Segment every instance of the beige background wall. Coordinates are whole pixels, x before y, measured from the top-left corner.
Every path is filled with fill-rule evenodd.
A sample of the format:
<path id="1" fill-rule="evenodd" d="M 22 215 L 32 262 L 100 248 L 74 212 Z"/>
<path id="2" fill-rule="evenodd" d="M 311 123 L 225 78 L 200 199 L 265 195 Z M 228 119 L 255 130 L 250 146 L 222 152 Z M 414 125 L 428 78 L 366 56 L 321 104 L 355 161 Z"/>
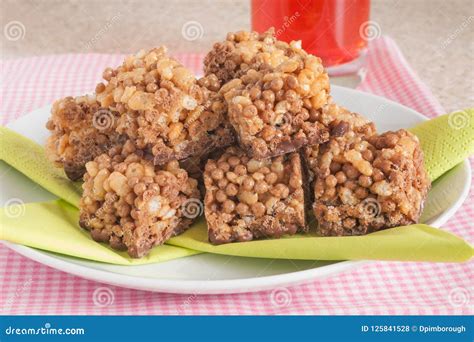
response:
<path id="1" fill-rule="evenodd" d="M 107 53 L 132 52 L 141 48 L 164 44 L 174 51 L 196 51 L 203 52 L 211 46 L 213 41 L 223 39 L 226 32 L 250 27 L 249 13 L 250 9 L 249 1 L 211 0 L 156 1 L 134 0 L 16 0 L 1 0 L 0 16 L 3 33 L 0 38 L 2 59 L 71 52 L 102 52 Z M 391 35 L 397 42 L 410 63 L 438 97 L 447 110 L 453 110 L 474 105 L 474 0 L 373 0 L 370 18 L 378 23 L 383 34 Z M 190 27 L 184 36 L 182 30 L 186 22 Z"/>

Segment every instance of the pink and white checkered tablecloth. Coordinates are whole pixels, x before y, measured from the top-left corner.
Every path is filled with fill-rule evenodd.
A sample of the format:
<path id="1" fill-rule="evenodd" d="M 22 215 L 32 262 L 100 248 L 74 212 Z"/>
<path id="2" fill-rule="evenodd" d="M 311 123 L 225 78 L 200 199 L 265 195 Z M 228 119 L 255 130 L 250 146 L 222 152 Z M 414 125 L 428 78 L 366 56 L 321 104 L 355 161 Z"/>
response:
<path id="1" fill-rule="evenodd" d="M 196 296 L 165 294 L 146 292 L 107 286 L 113 292 L 114 300 L 111 305 L 101 307 L 94 305 L 93 294 L 96 289 L 105 285 L 61 272 L 30 260 L 0 245 L 0 314 L 96 314 L 100 315 L 173 314 L 327 314 L 472 314 L 473 280 L 473 263 L 455 264 L 385 262 L 374 262 L 353 270 L 326 279 L 288 288 L 285 293 L 290 299 L 280 306 L 271 299 L 272 291 L 244 294 Z M 1 123 L 5 124 L 60 97 L 91 92 L 99 80 L 103 69 L 120 63 L 123 56 L 115 55 L 85 54 L 36 57 L 4 61 L 1 63 L 2 91 Z M 371 43 L 368 55 L 368 71 L 366 79 L 358 89 L 392 99 L 430 117 L 443 113 L 443 108 L 409 66 L 394 41 L 387 37 L 382 37 Z M 464 205 L 444 228 L 473 242 L 474 192 L 472 188 Z M 197 72 L 201 69 L 202 55 L 190 54 L 176 56 L 186 65 Z"/>

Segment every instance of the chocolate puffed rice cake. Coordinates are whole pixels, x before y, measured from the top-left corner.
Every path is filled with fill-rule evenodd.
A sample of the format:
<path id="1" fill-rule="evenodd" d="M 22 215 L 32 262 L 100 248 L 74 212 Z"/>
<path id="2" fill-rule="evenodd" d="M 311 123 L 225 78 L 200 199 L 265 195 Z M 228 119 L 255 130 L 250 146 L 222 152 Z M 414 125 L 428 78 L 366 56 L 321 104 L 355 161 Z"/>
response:
<path id="1" fill-rule="evenodd" d="M 46 143 L 46 156 L 58 167 L 62 167 L 66 173 L 67 177 L 74 181 L 82 178 L 85 171 L 85 164 L 101 154 L 107 152 L 109 148 L 121 143 L 126 139 L 115 131 L 115 123 L 118 113 L 109 110 L 103 107 L 96 101 L 95 96 L 91 96 L 71 97 L 66 97 L 55 102 L 52 107 L 51 116 L 46 125 L 51 134 Z"/>
<path id="2" fill-rule="evenodd" d="M 352 112 L 345 108 L 334 103 L 331 98 L 330 103 L 323 107 L 318 117 L 318 121 L 328 128 L 330 138 L 328 140 L 349 144 L 358 142 L 362 139 L 369 137 L 377 133 L 374 123 L 357 113 Z M 308 146 L 302 149 L 302 153 L 310 183 L 313 182 L 317 176 L 318 164 L 319 161 L 318 156 L 320 149 L 325 144 L 315 144 L 317 145 Z M 315 200 L 310 193 L 312 199 Z"/>
<path id="3" fill-rule="evenodd" d="M 322 143 L 328 139 L 327 127 L 317 121 L 320 109 L 330 101 L 329 90 L 329 78 L 319 58 L 306 53 L 300 46 L 299 42 L 286 43 L 277 40 L 272 30 L 262 34 L 243 31 L 229 34 L 225 43 L 217 43 L 205 59 L 205 74 L 216 78 L 223 83 L 219 93 L 224 99 L 229 121 L 235 130 L 240 146 L 253 158 L 262 159 L 293 152 L 304 146 Z"/>
<path id="4" fill-rule="evenodd" d="M 204 71 L 205 75 L 209 75 L 214 74 L 223 84 L 235 78 L 239 78 L 245 74 L 251 69 L 259 71 L 265 69 L 269 69 L 274 70 L 278 67 L 283 68 L 290 68 L 297 62 L 300 67 L 300 71 L 304 69 L 304 63 L 309 56 L 315 60 L 319 66 L 318 73 L 314 75 L 317 78 L 328 78 L 326 72 L 322 66 L 321 59 L 311 55 L 301 48 L 301 41 L 293 41 L 289 43 L 278 40 L 275 35 L 274 29 L 270 29 L 266 32 L 261 34 L 255 32 L 241 31 L 228 33 L 225 41 L 215 43 L 204 59 Z M 329 83 L 327 83 L 327 91 L 329 94 Z M 301 77 L 306 77 L 305 72 Z"/>
<path id="5" fill-rule="evenodd" d="M 86 164 L 87 171 L 84 176 L 83 193 L 80 203 L 80 225 L 91 232 L 92 238 L 97 241 L 109 243 L 112 248 L 126 250 L 131 257 L 138 258 L 145 256 L 153 246 L 160 245 L 173 236 L 182 232 L 192 223 L 194 216 L 187 215 L 186 210 L 187 204 L 191 201 L 198 201 L 200 196 L 196 180 L 189 177 L 186 171 L 180 168 L 178 161 L 174 160 L 169 162 L 162 166 L 154 166 L 151 156 L 146 156 L 128 142 L 122 149 L 116 148 L 111 149 L 107 154 L 102 154 Z"/>
<path id="6" fill-rule="evenodd" d="M 174 159 L 180 160 L 197 154 L 202 155 L 218 146 L 224 146 L 233 142 L 233 133 L 225 124 L 222 112 L 214 112 L 211 108 L 213 101 L 213 90 L 216 81 L 205 78 L 199 82 L 191 72 L 174 59 L 168 56 L 164 46 L 147 51 L 141 51 L 135 55 L 127 57 L 122 65 L 115 69 L 108 68 L 103 72 L 104 83 L 99 83 L 96 88 L 97 99 L 103 107 L 113 109 L 119 113 L 116 131 L 127 136 L 140 149 L 153 153 L 155 164 L 160 165 Z"/>
<path id="7" fill-rule="evenodd" d="M 277 238 L 285 234 L 293 234 L 307 231 L 305 220 L 305 209 L 301 159 L 298 153 L 293 153 L 265 160 L 250 159 L 242 150 L 236 147 L 229 147 L 219 159 L 209 159 L 206 165 L 204 175 L 204 181 L 206 190 L 205 201 L 205 214 L 208 225 L 209 240 L 214 244 L 220 244 L 236 241 L 240 242 L 264 238 Z"/>
<path id="8" fill-rule="evenodd" d="M 313 210 L 319 224 L 318 233 L 325 236 L 362 235 L 382 229 L 411 224 L 418 222 L 430 185 L 430 181 L 423 165 L 423 157 L 418 138 L 406 130 L 401 130 L 378 135 L 368 126 L 359 126 L 346 123 L 346 129 L 342 134 L 333 137 L 322 146 L 305 148 L 305 158 L 310 169 L 314 176 L 314 197 Z"/>
<path id="9" fill-rule="evenodd" d="M 292 73 L 280 72 L 261 72 L 251 69 L 241 78 L 230 81 L 222 88 L 228 109 L 228 118 L 235 131 L 240 145 L 248 155 L 256 159 L 262 159 L 293 152 L 304 146 L 324 143 L 329 137 L 328 129 L 319 119 L 322 107 L 329 101 L 325 95 L 322 99 L 318 96 L 323 93 L 320 88 L 313 88 L 314 93 L 309 94 L 301 91 L 302 87 L 300 82 Z"/>

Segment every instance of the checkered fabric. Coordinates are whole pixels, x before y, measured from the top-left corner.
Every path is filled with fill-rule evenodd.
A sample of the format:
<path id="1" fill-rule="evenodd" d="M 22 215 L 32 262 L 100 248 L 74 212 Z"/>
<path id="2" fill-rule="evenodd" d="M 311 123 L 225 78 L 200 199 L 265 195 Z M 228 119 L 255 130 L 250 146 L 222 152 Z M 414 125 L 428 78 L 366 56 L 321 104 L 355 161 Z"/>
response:
<path id="1" fill-rule="evenodd" d="M 48 267 L 26 258 L 0 245 L 0 314 L 86 314 L 109 315 L 181 314 L 205 315 L 254 314 L 348 314 L 387 315 L 472 314 L 473 276 L 473 263 L 453 264 L 386 262 L 373 262 L 331 277 L 296 286 L 246 294 L 212 295 L 203 296 L 153 293 L 115 287 L 83 279 Z M 120 64 L 122 55 L 83 54 L 38 57 L 1 61 L 1 123 L 5 124 L 39 107 L 46 105 L 63 96 L 84 94 L 93 90 L 105 67 Z M 367 58 L 367 76 L 358 89 L 388 98 L 412 108 L 431 118 L 444 112 L 443 108 L 409 66 L 394 41 L 387 37 L 382 37 L 371 42 Z M 464 205 L 443 228 L 451 231 L 473 242 L 474 193 L 472 189 Z M 199 73 L 203 56 L 196 54 L 175 55 L 187 66 Z M 113 299 L 102 305 L 92 299 L 100 291 Z"/>

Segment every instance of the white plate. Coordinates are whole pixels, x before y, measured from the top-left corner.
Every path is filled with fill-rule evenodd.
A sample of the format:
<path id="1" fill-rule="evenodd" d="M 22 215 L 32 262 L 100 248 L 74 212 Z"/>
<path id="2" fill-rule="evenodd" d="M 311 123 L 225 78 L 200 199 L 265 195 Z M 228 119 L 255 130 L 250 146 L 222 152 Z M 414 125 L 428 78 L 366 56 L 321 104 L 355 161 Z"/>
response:
<path id="1" fill-rule="evenodd" d="M 129 288 L 161 292 L 207 294 L 248 292 L 305 282 L 324 277 L 361 265 L 364 261 L 355 262 L 351 261 L 336 262 L 281 260 L 236 257 L 210 254 L 203 254 L 155 264 L 139 266 L 116 266 L 60 255 L 9 243 L 5 243 L 8 247 L 29 258 L 63 271 L 85 278 L 105 283 Z M 375 122 L 379 132 L 410 127 L 426 119 L 424 116 L 406 107 L 383 98 L 351 89 L 333 86 L 332 91 L 336 102 L 356 112 L 362 113 Z M 471 173 L 469 164 L 466 160 L 434 184 L 429 196 L 427 205 L 429 209 L 424 214 L 423 221 L 434 226 L 440 226 L 446 222 L 461 205 L 468 193 L 470 187 Z M 36 185 L 1 161 L 0 168 L 0 177 L 2 184 L 0 204 L 4 205 L 9 198 L 19 198 L 26 202 L 54 199 L 54 196 Z M 45 125 L 49 112 L 49 106 L 35 111 L 10 124 L 10 128 L 42 144 L 47 136 Z"/>

